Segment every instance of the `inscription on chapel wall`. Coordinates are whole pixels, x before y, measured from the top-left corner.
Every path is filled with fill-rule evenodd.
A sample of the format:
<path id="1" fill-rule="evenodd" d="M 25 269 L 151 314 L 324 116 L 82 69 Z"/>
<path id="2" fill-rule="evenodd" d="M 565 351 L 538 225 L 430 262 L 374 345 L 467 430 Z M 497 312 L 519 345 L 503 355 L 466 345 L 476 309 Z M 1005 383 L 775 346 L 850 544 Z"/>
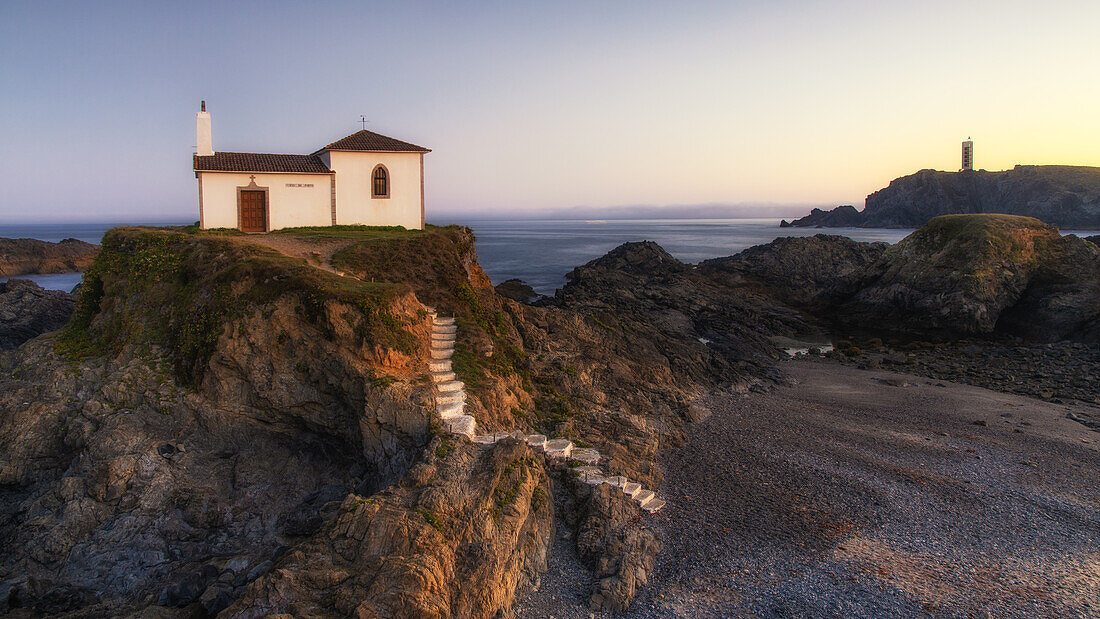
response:
<path id="1" fill-rule="evenodd" d="M 314 187 L 314 184 L 310 183 L 311 184 L 293 183 L 286 183 L 285 186 L 288 187 L 310 188 Z"/>

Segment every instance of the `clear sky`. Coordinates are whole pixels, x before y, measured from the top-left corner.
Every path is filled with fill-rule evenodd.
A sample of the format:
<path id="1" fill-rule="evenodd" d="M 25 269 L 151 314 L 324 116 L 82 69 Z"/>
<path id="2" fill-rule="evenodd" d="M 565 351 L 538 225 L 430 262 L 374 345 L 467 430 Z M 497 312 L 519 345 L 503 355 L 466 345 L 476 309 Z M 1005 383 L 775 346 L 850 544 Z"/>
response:
<path id="1" fill-rule="evenodd" d="M 958 169 L 960 140 L 973 136 L 977 168 L 1004 169 L 1018 163 L 1100 165 L 1100 3 L 1095 0 L 1030 2 L 905 1 L 547 2 L 53 2 L 0 2 L 0 221 L 75 220 L 157 221 L 197 219 L 197 192 L 190 159 L 195 144 L 194 115 L 202 98 L 213 115 L 214 150 L 307 153 L 358 129 L 360 113 L 369 117 L 368 129 L 434 149 L 426 158 L 428 219 L 524 213 L 579 206 L 731 204 L 795 205 L 862 205 L 864 197 L 896 177 L 924 168 Z"/>

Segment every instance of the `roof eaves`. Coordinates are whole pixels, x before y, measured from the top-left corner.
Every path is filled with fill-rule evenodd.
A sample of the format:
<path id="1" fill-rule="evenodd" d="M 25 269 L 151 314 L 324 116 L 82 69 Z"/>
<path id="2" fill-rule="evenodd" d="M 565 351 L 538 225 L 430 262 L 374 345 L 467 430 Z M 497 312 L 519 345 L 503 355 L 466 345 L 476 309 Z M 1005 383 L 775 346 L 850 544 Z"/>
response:
<path id="1" fill-rule="evenodd" d="M 336 172 L 332 170 L 324 171 L 314 171 L 310 172 L 302 171 L 269 171 L 247 170 L 225 170 L 205 169 L 195 168 L 194 172 L 215 173 L 238 174 L 272 174 L 295 175 L 334 175 Z"/>
<path id="2" fill-rule="evenodd" d="M 336 148 L 325 147 L 311 154 L 311 156 L 316 156 L 324 152 L 356 152 L 379 153 L 394 153 L 398 154 L 405 153 L 427 153 L 432 152 L 431 149 L 420 147 L 416 149 L 399 150 L 393 149 L 358 149 Z"/>

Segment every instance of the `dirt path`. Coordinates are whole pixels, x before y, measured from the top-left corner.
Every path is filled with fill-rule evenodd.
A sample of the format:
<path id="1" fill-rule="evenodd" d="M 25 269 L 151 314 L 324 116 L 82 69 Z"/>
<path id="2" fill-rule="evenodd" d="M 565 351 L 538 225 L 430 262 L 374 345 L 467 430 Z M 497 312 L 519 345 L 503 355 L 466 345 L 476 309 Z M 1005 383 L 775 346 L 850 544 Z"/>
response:
<path id="1" fill-rule="evenodd" d="M 823 361 L 791 361 L 785 368 L 799 384 L 768 393 L 711 400 L 712 417 L 691 426 L 688 444 L 663 456 L 666 479 L 660 490 L 670 504 L 652 519 L 666 542 L 655 577 L 626 615 L 635 617 L 824 616 L 1100 616 L 1100 436 L 1066 417 L 1071 407 L 970 387 L 911 377 L 876 371 L 864 371 Z M 555 617 L 589 616 L 584 608 L 573 605 L 552 612 Z"/>
<path id="2" fill-rule="evenodd" d="M 354 242 L 354 240 L 334 238 L 303 238 L 293 235 L 271 234 L 257 234 L 240 237 L 246 242 L 271 248 L 287 256 L 297 258 L 304 258 L 309 264 L 331 272 L 337 272 L 331 265 L 332 256 L 340 249 Z"/>

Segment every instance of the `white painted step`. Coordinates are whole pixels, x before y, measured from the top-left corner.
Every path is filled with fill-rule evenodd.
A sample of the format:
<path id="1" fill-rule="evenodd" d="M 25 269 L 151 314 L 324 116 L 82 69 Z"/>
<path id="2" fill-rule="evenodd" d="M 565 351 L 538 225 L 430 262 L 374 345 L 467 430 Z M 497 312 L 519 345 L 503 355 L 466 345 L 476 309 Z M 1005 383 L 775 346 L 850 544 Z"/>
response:
<path id="1" fill-rule="evenodd" d="M 641 485 L 635 482 L 627 482 L 622 488 L 624 493 L 632 498 L 636 497 L 642 490 Z"/>
<path id="2" fill-rule="evenodd" d="M 642 490 L 633 497 L 639 504 L 643 507 L 655 497 L 655 493 L 650 490 Z"/>
<path id="3" fill-rule="evenodd" d="M 591 466 L 581 466 L 571 469 L 582 476 L 589 475 L 602 474 L 603 472 L 599 467 Z"/>
<path id="4" fill-rule="evenodd" d="M 464 382 L 457 380 L 453 380 L 447 382 L 438 384 L 437 386 L 440 391 L 444 392 L 461 391 L 464 386 Z"/>
<path id="5" fill-rule="evenodd" d="M 542 450 L 546 448 L 547 439 L 545 435 L 537 434 L 525 436 L 526 443 L 533 448 Z"/>
<path id="6" fill-rule="evenodd" d="M 433 319 L 433 326 L 453 326 L 455 323 L 455 317 L 438 317 L 438 316 Z"/>
<path id="7" fill-rule="evenodd" d="M 434 350 L 453 350 L 455 342 L 451 341 L 431 340 L 431 348 Z"/>
<path id="8" fill-rule="evenodd" d="M 465 407 L 465 401 L 439 405 L 437 405 L 437 411 L 441 418 L 446 419 L 453 417 L 462 415 Z"/>
<path id="9" fill-rule="evenodd" d="M 433 383 L 443 383 L 455 380 L 455 373 L 452 371 L 443 371 L 441 372 L 433 372 L 431 376 Z"/>
<path id="10" fill-rule="evenodd" d="M 450 372 L 453 370 L 451 362 L 448 358 L 447 360 L 438 360 L 429 362 L 429 371 L 434 373 L 443 372 Z"/>
<path id="11" fill-rule="evenodd" d="M 472 440 L 475 444 L 486 445 L 490 445 L 495 444 L 496 440 L 493 435 L 489 434 L 481 435 L 474 436 Z"/>
<path id="12" fill-rule="evenodd" d="M 622 488 L 628 481 L 625 476 L 609 476 L 608 479 L 608 483 L 615 487 Z"/>
<path id="13" fill-rule="evenodd" d="M 654 513 L 658 511 L 666 505 L 666 501 L 659 499 L 655 498 L 642 506 L 642 509 L 648 513 Z"/>
<path id="14" fill-rule="evenodd" d="M 433 331 L 431 338 L 433 342 L 437 341 L 448 342 L 454 342 L 456 338 L 456 334 L 452 332 L 450 333 L 439 333 Z"/>
<path id="15" fill-rule="evenodd" d="M 601 474 L 591 475 L 583 476 L 584 481 L 589 485 L 599 485 L 608 482 L 608 478 Z"/>
<path id="16" fill-rule="evenodd" d="M 569 457 L 573 449 L 573 444 L 571 441 L 564 439 L 554 439 L 556 440 L 551 440 L 546 443 L 546 451 L 547 455 L 553 458 L 564 458 Z"/>
<path id="17" fill-rule="evenodd" d="M 476 433 L 476 421 L 471 415 L 463 415 L 456 417 L 443 420 L 446 427 L 451 433 L 466 435 L 472 439 Z"/>
<path id="18" fill-rule="evenodd" d="M 436 397 L 435 399 L 437 406 L 457 402 L 465 402 L 466 398 L 466 394 L 462 391 L 458 391 L 454 392 L 447 392 Z"/>
<path id="19" fill-rule="evenodd" d="M 588 465 L 596 465 L 601 457 L 597 449 L 591 448 L 574 448 L 570 456 L 571 458 Z"/>
<path id="20" fill-rule="evenodd" d="M 431 358 L 435 360 L 446 360 L 451 358 L 454 353 L 453 349 L 443 350 L 432 349 L 430 352 Z"/>
<path id="21" fill-rule="evenodd" d="M 457 327 L 453 325 L 447 326 L 443 326 L 435 325 L 432 329 L 432 333 L 433 335 L 437 334 L 441 335 L 450 334 L 455 334 L 457 331 Z"/>

